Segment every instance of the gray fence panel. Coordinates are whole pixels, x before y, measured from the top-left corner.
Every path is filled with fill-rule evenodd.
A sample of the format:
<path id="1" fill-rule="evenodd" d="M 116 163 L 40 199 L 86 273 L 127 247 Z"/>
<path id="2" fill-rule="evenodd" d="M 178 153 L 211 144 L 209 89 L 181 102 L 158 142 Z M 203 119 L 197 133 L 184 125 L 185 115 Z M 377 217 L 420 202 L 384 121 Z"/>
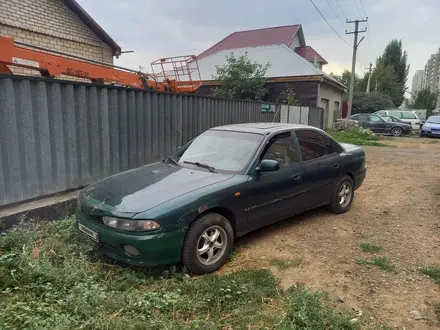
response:
<path id="1" fill-rule="evenodd" d="M 0 206 L 79 188 L 121 171 L 158 161 L 194 137 L 210 127 L 229 124 L 251 122 L 279 122 L 280 114 L 277 106 L 275 113 L 263 113 L 259 102 L 217 99 L 191 95 L 170 94 L 128 89 L 110 86 L 86 84 L 66 81 L 3 75 L 0 80 Z"/>
<path id="2" fill-rule="evenodd" d="M 324 128 L 324 109 L 316 107 L 310 107 L 309 109 L 309 113 L 308 124 L 322 129 Z"/>

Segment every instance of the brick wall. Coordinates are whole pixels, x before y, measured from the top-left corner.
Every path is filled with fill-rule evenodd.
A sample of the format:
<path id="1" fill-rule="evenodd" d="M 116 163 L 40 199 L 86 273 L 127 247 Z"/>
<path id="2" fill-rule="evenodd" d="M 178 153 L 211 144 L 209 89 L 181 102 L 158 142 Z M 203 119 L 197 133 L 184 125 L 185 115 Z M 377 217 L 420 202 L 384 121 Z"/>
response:
<path id="1" fill-rule="evenodd" d="M 62 0 L 10 0 L 6 1 L 0 1 L 0 35 L 13 37 L 15 40 L 48 48 L 87 58 L 112 64 L 113 60 L 112 52 L 111 48 L 98 37 L 94 33 L 81 19 L 64 4 Z"/>

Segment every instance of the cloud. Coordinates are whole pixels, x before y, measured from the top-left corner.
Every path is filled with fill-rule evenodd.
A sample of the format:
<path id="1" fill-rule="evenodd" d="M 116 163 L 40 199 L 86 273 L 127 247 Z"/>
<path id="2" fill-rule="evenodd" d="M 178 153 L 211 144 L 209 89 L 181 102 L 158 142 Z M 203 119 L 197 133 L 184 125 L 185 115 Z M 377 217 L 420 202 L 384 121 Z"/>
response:
<path id="1" fill-rule="evenodd" d="M 306 42 L 318 51 L 330 64 L 324 67 L 326 72 L 335 72 L 351 68 L 352 50 L 332 31 L 309 1 L 274 0 L 270 1 L 240 0 L 209 1 L 203 0 L 168 0 L 167 2 L 154 0 L 106 0 L 104 6 L 102 1 L 94 0 L 78 0 L 85 10 L 126 50 L 135 50 L 134 54 L 124 54 L 116 63 L 137 69 L 139 65 L 149 69 L 150 62 L 161 57 L 191 54 L 198 54 L 233 32 L 241 30 L 299 23 L 303 25 Z M 359 58 L 357 62 L 357 71 L 362 75 L 369 63 L 374 63 L 390 40 L 403 38 L 403 44 L 408 53 L 411 66 L 408 86 L 415 71 L 422 68 L 431 54 L 437 52 L 439 45 L 438 32 L 440 28 L 440 0 L 403 1 L 399 0 L 324 0 L 314 0 L 319 9 L 342 38 L 351 44 L 352 40 L 345 34 L 345 30 L 353 30 L 354 24 L 345 24 L 345 18 L 355 19 L 369 16 L 368 24 L 362 23 L 361 27 L 368 27 L 368 33 L 364 34 L 366 38 L 359 46 Z"/>

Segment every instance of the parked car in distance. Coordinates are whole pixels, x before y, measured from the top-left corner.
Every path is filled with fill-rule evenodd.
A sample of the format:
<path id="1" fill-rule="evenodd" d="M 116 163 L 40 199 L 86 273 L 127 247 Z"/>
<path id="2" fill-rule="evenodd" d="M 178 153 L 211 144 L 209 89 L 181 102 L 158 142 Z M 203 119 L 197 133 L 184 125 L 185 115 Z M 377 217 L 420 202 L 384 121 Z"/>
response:
<path id="1" fill-rule="evenodd" d="M 390 134 L 397 137 L 406 134 L 411 133 L 412 129 L 411 125 L 405 123 L 386 120 L 379 115 L 375 114 L 363 113 L 355 114 L 348 117 L 345 119 L 357 121 L 361 127 L 369 129 L 375 133 L 386 134 Z"/>
<path id="2" fill-rule="evenodd" d="M 420 137 L 440 137 L 440 116 L 429 116 L 421 128 Z"/>
<path id="3" fill-rule="evenodd" d="M 181 263 L 193 274 L 201 274 L 215 271 L 226 262 L 232 250 L 235 238 L 270 224 L 314 208 L 325 206 L 333 213 L 343 213 L 349 210 L 353 201 L 354 192 L 363 182 L 366 175 L 365 154 L 362 148 L 354 145 L 339 143 L 322 130 L 310 126 L 274 123 L 250 123 L 211 128 L 190 141 L 161 162 L 144 166 L 114 175 L 84 189 L 79 195 L 76 216 L 79 230 L 98 243 L 98 253 L 128 264 L 150 266 Z"/>
<path id="4" fill-rule="evenodd" d="M 390 109 L 388 110 L 382 110 L 374 112 L 374 114 L 383 115 L 391 115 L 412 126 L 413 129 L 420 129 L 420 125 L 421 121 L 418 115 L 415 111 L 408 111 L 397 109 Z"/>

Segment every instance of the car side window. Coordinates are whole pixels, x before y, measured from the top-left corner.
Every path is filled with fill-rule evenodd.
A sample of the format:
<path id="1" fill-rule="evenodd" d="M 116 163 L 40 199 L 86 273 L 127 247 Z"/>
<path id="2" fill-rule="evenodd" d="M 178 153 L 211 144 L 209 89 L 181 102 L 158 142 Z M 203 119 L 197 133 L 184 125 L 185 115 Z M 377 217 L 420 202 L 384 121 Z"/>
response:
<path id="1" fill-rule="evenodd" d="M 298 152 L 290 133 L 286 134 L 281 134 L 272 138 L 261 160 L 274 160 L 278 162 L 280 167 L 281 168 L 289 166 L 295 163 L 299 162 Z"/>
<path id="2" fill-rule="evenodd" d="M 354 120 L 358 120 L 359 115 L 356 114 L 356 115 L 349 116 L 348 119 Z"/>
<path id="3" fill-rule="evenodd" d="M 411 112 L 402 112 L 402 118 L 405 119 L 416 119 L 416 116 Z"/>
<path id="4" fill-rule="evenodd" d="M 390 115 L 392 115 L 398 118 L 403 118 L 402 112 L 400 111 L 390 111 Z"/>
<path id="5" fill-rule="evenodd" d="M 295 133 L 297 138 L 301 153 L 303 161 L 307 161 L 325 156 L 327 153 L 327 147 L 326 142 L 323 135 L 319 132 L 312 130 L 303 129 L 295 131 Z M 331 149 L 328 150 L 331 151 Z"/>
<path id="6" fill-rule="evenodd" d="M 375 115 L 370 115 L 370 121 L 375 122 L 382 122 L 382 120 L 379 116 Z"/>
<path id="7" fill-rule="evenodd" d="M 358 115 L 358 120 L 361 121 L 368 121 L 368 115 Z"/>

